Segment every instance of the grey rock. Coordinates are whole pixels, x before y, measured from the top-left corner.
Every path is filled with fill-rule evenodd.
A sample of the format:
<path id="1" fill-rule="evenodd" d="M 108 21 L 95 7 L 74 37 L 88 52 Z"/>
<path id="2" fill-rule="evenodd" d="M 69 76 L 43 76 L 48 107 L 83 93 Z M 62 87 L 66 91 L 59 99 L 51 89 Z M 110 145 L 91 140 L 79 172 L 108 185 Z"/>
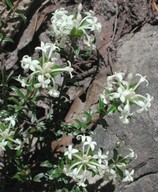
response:
<path id="1" fill-rule="evenodd" d="M 123 140 L 128 148 L 132 148 L 138 156 L 137 159 L 132 162 L 131 167 L 135 169 L 135 174 L 133 183 L 126 184 L 118 183 L 115 188 L 115 192 L 158 192 L 158 112 L 157 108 L 158 104 L 158 59 L 157 55 L 158 47 L 158 26 L 153 26 L 146 24 L 141 30 L 135 34 L 130 34 L 124 37 L 119 41 L 119 45 L 117 49 L 117 55 L 118 61 L 113 70 L 118 72 L 122 71 L 126 73 L 132 72 L 134 75 L 138 73 L 146 75 L 150 85 L 146 88 L 145 83 L 139 91 L 142 95 L 148 93 L 154 97 L 151 108 L 146 112 L 140 114 L 136 114 L 128 125 L 123 125 L 120 121 L 118 115 L 116 114 L 107 118 L 109 126 L 106 132 L 100 127 L 97 127 L 95 131 L 94 138 L 97 142 L 98 146 L 102 147 L 106 149 L 113 148 L 117 141 Z"/>

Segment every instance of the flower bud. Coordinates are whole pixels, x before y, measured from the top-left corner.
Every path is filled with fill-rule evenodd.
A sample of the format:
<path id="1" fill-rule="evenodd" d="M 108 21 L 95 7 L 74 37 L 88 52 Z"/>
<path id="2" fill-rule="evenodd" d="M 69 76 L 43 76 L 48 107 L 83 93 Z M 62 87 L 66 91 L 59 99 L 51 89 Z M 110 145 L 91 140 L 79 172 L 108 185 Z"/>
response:
<path id="1" fill-rule="evenodd" d="M 80 13 L 83 7 L 81 3 L 78 5 L 78 12 Z"/>

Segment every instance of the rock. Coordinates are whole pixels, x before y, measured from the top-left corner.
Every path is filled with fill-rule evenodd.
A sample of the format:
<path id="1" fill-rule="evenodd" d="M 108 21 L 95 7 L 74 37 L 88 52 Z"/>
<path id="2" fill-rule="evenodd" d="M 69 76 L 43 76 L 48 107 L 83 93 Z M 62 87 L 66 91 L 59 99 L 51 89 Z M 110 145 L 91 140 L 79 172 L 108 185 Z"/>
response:
<path id="1" fill-rule="evenodd" d="M 148 93 L 154 97 L 154 100 L 151 107 L 148 112 L 144 112 L 140 114 L 136 114 L 128 125 L 123 125 L 116 114 L 112 116 L 107 118 L 109 126 L 106 132 L 98 126 L 95 131 L 94 139 L 96 140 L 99 146 L 108 149 L 113 147 L 117 141 L 123 140 L 128 148 L 132 148 L 138 156 L 131 165 L 135 170 L 135 174 L 133 183 L 129 184 L 117 184 L 114 191 L 117 192 L 154 192 L 158 191 L 158 125 L 158 112 L 157 108 L 158 104 L 158 57 L 157 58 L 158 42 L 157 40 L 158 36 L 158 26 L 153 26 L 146 24 L 140 31 L 133 35 L 130 34 L 120 39 L 118 48 L 117 49 L 117 56 L 118 60 L 116 65 L 113 68 L 113 70 L 118 72 L 122 71 L 127 74 L 131 71 L 134 75 L 138 73 L 146 76 L 149 81 L 149 85 L 147 88 L 145 85 L 138 91 L 142 94 Z"/>

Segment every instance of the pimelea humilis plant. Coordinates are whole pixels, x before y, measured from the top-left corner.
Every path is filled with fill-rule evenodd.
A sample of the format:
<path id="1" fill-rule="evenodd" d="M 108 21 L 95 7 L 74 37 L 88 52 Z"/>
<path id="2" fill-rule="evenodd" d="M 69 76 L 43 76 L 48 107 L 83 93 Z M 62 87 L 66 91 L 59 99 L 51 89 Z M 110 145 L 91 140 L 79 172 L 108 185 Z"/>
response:
<path id="1" fill-rule="evenodd" d="M 98 176 L 107 182 L 116 180 L 126 182 L 133 181 L 134 169 L 128 169 L 128 164 L 137 156 L 132 149 L 127 149 L 126 154 L 121 152 L 118 143 L 112 152 L 104 149 L 95 150 L 97 143 L 91 138 L 92 131 L 88 130 L 88 126 L 94 122 L 93 115 L 98 114 L 98 118 L 95 122 L 96 125 L 102 121 L 106 126 L 106 121 L 102 118 L 117 111 L 120 115 L 120 120 L 125 124 L 130 123 L 130 118 L 135 112 L 140 113 L 147 110 L 150 106 L 153 98 L 148 94 L 144 96 L 137 93 L 138 88 L 143 81 L 148 85 L 146 78 L 137 73 L 140 78 L 137 84 L 132 82 L 132 74 L 128 75 L 125 81 L 125 73 L 117 73 L 107 78 L 107 83 L 103 92 L 98 98 L 99 104 L 98 108 L 95 110 L 90 109 L 82 113 L 82 119 L 75 119 L 75 123 L 66 124 L 63 121 L 65 113 L 63 109 L 66 107 L 69 100 L 65 92 L 71 83 L 73 76 L 75 59 L 81 55 L 89 56 L 96 50 L 94 33 L 99 33 L 101 29 L 101 25 L 98 21 L 93 11 L 85 12 L 83 17 L 81 13 L 83 5 L 79 4 L 77 10 L 74 14 L 69 14 L 67 10 L 61 8 L 55 11 L 51 19 L 51 25 L 50 34 L 53 39 L 52 43 L 43 42 L 35 49 L 40 55 L 39 59 L 24 55 L 21 61 L 21 66 L 25 73 L 12 78 L 17 81 L 14 86 L 10 85 L 11 75 L 8 75 L 4 68 L 1 73 L 0 109 L 0 169 L 1 191 L 5 191 L 16 181 L 15 191 L 69 191 L 76 192 L 88 190 L 89 178 Z M 50 147 L 52 139 L 58 139 L 63 135 L 69 135 L 73 135 L 80 144 L 78 148 L 72 143 L 60 155 L 53 157 L 50 151 Z M 134 104 L 138 107 L 133 111 Z M 44 110 L 41 113 L 40 109 Z"/>

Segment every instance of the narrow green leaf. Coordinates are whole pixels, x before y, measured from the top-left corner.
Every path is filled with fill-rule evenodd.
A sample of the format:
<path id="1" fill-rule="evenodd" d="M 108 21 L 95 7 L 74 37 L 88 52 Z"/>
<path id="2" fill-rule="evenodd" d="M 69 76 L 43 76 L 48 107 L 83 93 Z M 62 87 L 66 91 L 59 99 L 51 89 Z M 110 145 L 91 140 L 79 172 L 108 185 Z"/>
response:
<path id="1" fill-rule="evenodd" d="M 17 9 L 16 11 L 25 23 L 26 23 L 27 19 L 25 12 L 21 10 Z"/>
<path id="2" fill-rule="evenodd" d="M 6 37 L 2 40 L 5 42 L 7 42 L 14 43 L 13 39 L 9 38 L 10 37 Z"/>
<path id="3" fill-rule="evenodd" d="M 115 104 L 112 104 L 108 110 L 107 109 L 107 114 L 111 113 L 112 112 L 113 113 L 117 111 L 117 108 Z"/>
<path id="4" fill-rule="evenodd" d="M 14 92 L 18 94 L 18 96 L 25 100 L 25 96 L 22 92 L 21 90 L 16 87 L 12 87 L 12 89 Z"/>
<path id="5" fill-rule="evenodd" d="M 0 40 L 3 40 L 3 35 L 4 34 L 0 33 Z"/>
<path id="6" fill-rule="evenodd" d="M 118 157 L 118 151 L 115 149 L 113 149 L 113 159 L 116 161 Z"/>
<path id="7" fill-rule="evenodd" d="M 122 179 L 124 175 L 123 176 L 123 172 L 120 168 L 116 167 L 116 171 L 117 173 L 121 178 Z"/>
<path id="8" fill-rule="evenodd" d="M 7 5 L 12 9 L 13 9 L 13 4 L 12 0 L 6 0 Z"/>

